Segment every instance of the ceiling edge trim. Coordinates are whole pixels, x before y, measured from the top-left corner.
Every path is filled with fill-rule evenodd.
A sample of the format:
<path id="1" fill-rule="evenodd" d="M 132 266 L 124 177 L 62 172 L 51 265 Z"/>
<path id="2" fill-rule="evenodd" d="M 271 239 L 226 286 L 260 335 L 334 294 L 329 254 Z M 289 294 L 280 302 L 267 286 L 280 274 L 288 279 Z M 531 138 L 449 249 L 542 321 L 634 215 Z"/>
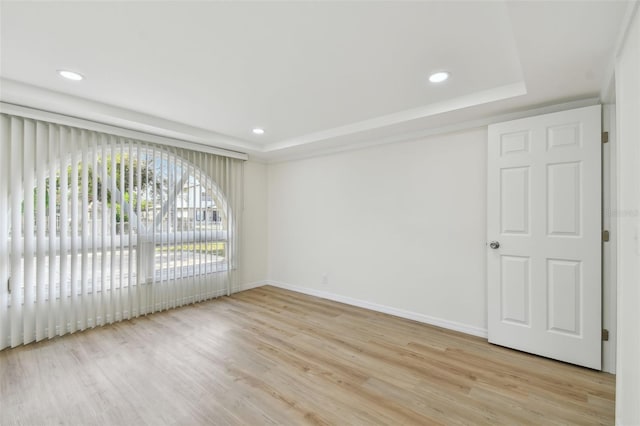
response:
<path id="1" fill-rule="evenodd" d="M 495 115 L 474 120 L 466 121 L 446 126 L 429 128 L 416 132 L 407 133 L 360 143 L 335 147 L 321 148 L 312 151 L 308 150 L 291 154 L 281 153 L 271 157 L 260 155 L 260 159 L 266 159 L 268 164 L 275 164 L 283 162 L 294 161 L 335 154 L 343 152 L 365 149 L 382 145 L 415 141 L 424 138 L 485 127 L 492 124 L 524 118 L 533 116 L 596 105 L 600 103 L 599 97 L 591 97 L 583 99 L 524 110 Z"/>
<path id="2" fill-rule="evenodd" d="M 267 153 L 297 146 L 310 144 L 338 137 L 375 129 L 414 120 L 479 105 L 507 99 L 527 94 L 526 86 L 523 81 L 501 86 L 459 97 L 449 100 L 366 120 L 315 133 L 305 135 L 278 142 L 267 144 L 263 151 Z"/>

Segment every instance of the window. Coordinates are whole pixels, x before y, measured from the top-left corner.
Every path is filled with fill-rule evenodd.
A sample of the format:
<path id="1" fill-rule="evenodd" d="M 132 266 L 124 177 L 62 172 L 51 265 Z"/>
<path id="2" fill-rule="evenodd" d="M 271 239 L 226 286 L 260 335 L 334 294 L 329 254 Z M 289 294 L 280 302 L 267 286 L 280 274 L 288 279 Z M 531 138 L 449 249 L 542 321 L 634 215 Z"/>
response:
<path id="1" fill-rule="evenodd" d="M 10 208 L 0 212 L 0 281 L 10 281 L 10 290 L 0 290 L 0 329 L 9 322 L 34 323 L 33 329 L 24 329 L 26 342 L 230 293 L 236 269 L 237 218 L 233 215 L 241 195 L 242 161 L 183 149 L 172 148 L 85 130 L 2 114 L 2 136 L 0 156 L 5 162 L 0 169 L 0 202 Z M 7 346 L 9 336 L 0 336 L 0 349 Z M 11 333 L 11 343 L 20 342 L 22 338 Z"/>

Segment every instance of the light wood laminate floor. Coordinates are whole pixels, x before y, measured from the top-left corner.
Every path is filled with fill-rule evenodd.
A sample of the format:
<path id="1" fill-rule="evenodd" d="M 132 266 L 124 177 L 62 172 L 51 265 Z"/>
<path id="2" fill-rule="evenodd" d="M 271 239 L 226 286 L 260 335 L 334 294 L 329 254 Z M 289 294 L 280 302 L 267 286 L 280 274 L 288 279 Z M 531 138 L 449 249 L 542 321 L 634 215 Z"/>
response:
<path id="1" fill-rule="evenodd" d="M 262 287 L 227 297 L 56 339 L 0 352 L 0 425 L 74 424 L 78 425 L 321 424 L 397 425 L 402 424 L 614 424 L 614 376 L 491 345 L 479 338 L 272 287 Z"/>

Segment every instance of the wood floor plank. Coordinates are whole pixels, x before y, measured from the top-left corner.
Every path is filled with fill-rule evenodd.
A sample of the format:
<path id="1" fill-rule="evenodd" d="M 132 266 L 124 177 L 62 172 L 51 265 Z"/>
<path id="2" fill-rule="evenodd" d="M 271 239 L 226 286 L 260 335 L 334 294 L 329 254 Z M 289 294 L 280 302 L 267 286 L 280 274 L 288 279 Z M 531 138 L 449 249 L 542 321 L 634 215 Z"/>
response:
<path id="1" fill-rule="evenodd" d="M 604 424 L 614 424 L 615 377 L 607 374 L 488 344 L 484 339 L 277 288 L 267 286 L 210 301 L 0 352 L 0 425 L 271 425 L 308 425 L 487 424 Z"/>

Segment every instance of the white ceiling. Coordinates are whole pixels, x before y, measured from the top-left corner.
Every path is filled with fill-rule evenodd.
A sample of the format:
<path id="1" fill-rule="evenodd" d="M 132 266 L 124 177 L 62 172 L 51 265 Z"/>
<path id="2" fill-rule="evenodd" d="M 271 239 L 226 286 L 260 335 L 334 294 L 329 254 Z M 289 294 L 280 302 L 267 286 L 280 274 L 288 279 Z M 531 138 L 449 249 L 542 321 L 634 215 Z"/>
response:
<path id="1" fill-rule="evenodd" d="M 525 108 L 597 96 L 610 77 L 613 51 L 631 1 L 513 2 L 487 1 L 451 2 L 13 2 L 1 2 L 0 100 L 36 107 L 242 151 L 265 158 L 279 158 L 295 152 L 319 152 L 409 132 L 417 132 Z M 70 82 L 56 75 L 57 69 L 70 69 L 86 75 L 83 82 Z M 450 71 L 451 79 L 440 86 L 428 82 L 429 73 L 440 70 Z M 267 133 L 259 137 L 250 133 L 253 127 L 263 127 Z"/>

